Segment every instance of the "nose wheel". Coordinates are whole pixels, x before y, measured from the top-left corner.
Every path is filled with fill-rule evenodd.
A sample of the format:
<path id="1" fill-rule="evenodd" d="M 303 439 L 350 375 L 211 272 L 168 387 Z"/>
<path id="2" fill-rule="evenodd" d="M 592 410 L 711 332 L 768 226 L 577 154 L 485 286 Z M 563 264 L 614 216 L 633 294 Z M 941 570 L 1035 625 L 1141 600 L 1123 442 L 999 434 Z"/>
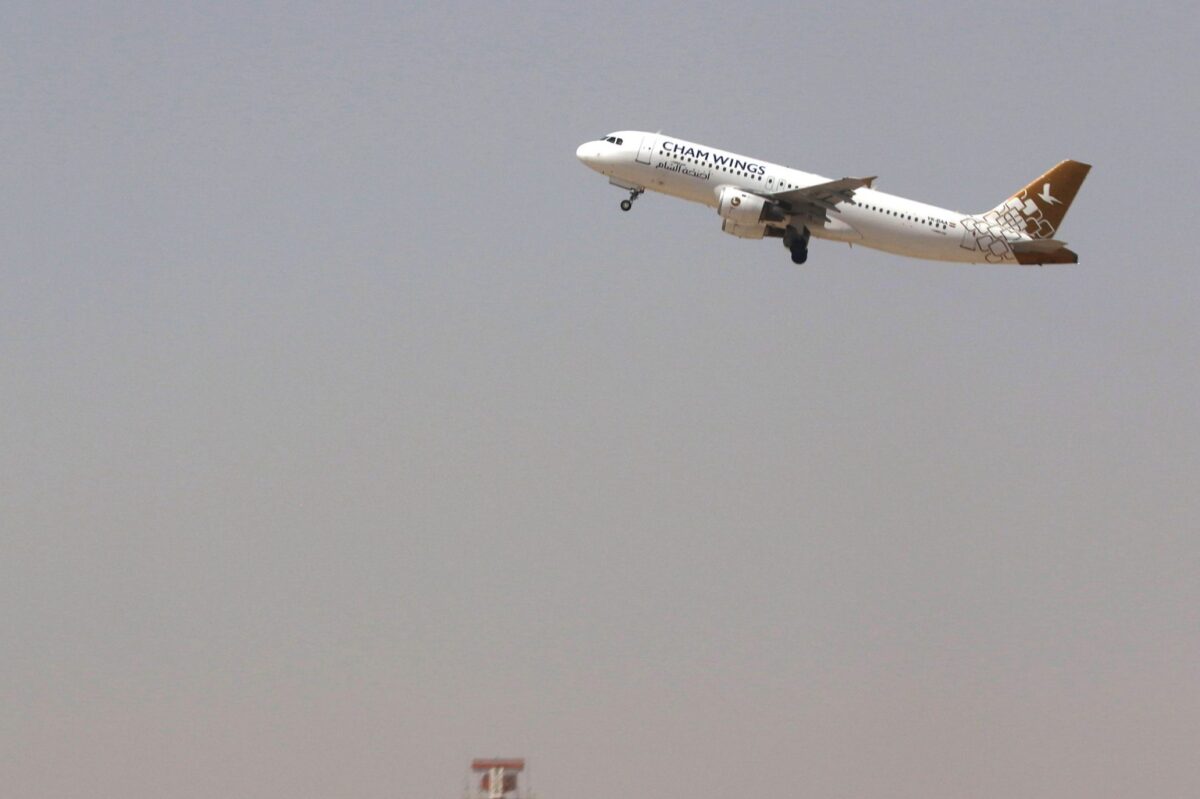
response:
<path id="1" fill-rule="evenodd" d="M 631 190 L 629 198 L 621 201 L 620 204 L 621 211 L 627 212 L 631 210 L 633 202 L 637 199 L 639 195 L 643 193 L 645 189 L 636 189 Z"/>

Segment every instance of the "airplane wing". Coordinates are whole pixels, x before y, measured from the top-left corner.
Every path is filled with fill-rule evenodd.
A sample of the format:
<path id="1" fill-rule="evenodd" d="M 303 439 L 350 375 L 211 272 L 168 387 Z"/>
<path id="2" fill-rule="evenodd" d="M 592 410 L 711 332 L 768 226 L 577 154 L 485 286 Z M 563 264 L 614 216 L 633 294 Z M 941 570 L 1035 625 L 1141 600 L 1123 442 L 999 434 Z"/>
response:
<path id="1" fill-rule="evenodd" d="M 837 211 L 836 205 L 851 199 L 857 189 L 871 186 L 876 176 L 862 178 L 850 177 L 768 195 L 770 199 L 776 201 L 784 211 L 792 215 L 806 217 L 813 221 L 823 224 L 830 222 L 828 211 Z"/>

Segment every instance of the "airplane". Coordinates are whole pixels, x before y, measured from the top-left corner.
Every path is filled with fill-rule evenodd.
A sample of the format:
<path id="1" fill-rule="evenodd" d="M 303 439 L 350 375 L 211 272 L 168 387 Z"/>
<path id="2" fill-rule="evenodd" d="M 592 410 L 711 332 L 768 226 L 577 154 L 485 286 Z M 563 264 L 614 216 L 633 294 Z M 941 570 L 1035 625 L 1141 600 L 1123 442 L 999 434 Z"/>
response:
<path id="1" fill-rule="evenodd" d="M 781 238 L 796 265 L 807 262 L 810 237 L 859 245 L 909 257 L 950 262 L 1033 265 L 1078 263 L 1078 255 L 1055 237 L 1069 207 L 1091 167 L 1073 160 L 1064 160 L 996 207 L 979 214 L 964 214 L 874 190 L 875 177 L 846 177 L 835 180 L 658 133 L 629 130 L 614 132 L 579 146 L 576 155 L 586 166 L 608 177 L 610 183 L 630 192 L 619 206 L 626 212 L 640 195 L 649 190 L 714 207 L 721 218 L 723 232 L 745 239 Z"/>

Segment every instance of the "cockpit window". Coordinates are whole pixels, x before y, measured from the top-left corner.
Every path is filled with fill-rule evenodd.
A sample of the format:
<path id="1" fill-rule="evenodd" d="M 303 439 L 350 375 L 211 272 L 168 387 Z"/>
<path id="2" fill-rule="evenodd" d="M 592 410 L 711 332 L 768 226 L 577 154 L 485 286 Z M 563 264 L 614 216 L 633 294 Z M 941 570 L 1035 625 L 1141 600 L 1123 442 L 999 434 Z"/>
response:
<path id="1" fill-rule="evenodd" d="M 619 138 L 618 137 L 615 141 L 616 144 L 621 145 L 623 144 L 623 139 Z"/>
<path id="2" fill-rule="evenodd" d="M 605 141 L 611 143 L 617 143 L 616 138 L 611 136 L 605 138 Z"/>

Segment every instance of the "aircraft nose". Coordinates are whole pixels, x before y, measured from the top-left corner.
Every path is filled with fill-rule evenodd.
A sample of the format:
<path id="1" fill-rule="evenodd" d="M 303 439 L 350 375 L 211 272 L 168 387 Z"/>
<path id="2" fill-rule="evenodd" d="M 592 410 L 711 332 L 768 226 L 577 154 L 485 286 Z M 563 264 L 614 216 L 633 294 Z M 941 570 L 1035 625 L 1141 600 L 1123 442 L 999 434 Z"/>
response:
<path id="1" fill-rule="evenodd" d="M 579 146 L 576 152 L 577 158 L 585 164 L 590 166 L 598 160 L 599 153 L 595 142 L 588 142 Z"/>

